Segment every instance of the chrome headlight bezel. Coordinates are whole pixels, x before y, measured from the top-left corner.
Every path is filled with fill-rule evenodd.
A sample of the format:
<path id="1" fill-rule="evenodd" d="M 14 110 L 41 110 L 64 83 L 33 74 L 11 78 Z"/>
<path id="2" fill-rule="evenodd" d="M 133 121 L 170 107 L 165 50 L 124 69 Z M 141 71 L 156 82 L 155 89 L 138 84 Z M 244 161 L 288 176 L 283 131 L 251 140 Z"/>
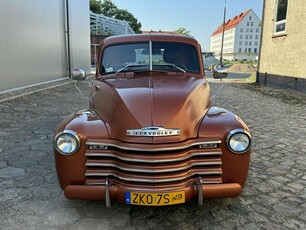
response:
<path id="1" fill-rule="evenodd" d="M 228 135 L 226 139 L 227 146 L 231 152 L 235 153 L 236 154 L 241 154 L 245 153 L 250 149 L 251 145 L 251 136 L 249 132 L 243 129 L 234 129 L 236 130 L 232 130 Z M 239 135 L 243 135 L 241 136 L 246 139 L 243 140 L 248 142 L 246 148 L 242 143 L 243 149 L 241 150 L 239 150 L 233 146 L 233 138 L 237 137 Z M 239 138 L 236 139 L 241 139 L 241 137 Z M 241 146 L 242 145 L 238 146 L 241 147 Z"/>
<path id="2" fill-rule="evenodd" d="M 75 153 L 79 150 L 80 146 L 80 139 L 77 133 L 73 131 L 69 130 L 65 130 L 57 134 L 54 138 L 54 146 L 56 150 L 60 153 L 64 155 L 71 155 Z M 59 141 L 61 137 L 62 139 L 65 135 L 66 138 L 71 138 L 72 141 L 74 141 L 73 145 L 73 149 L 68 151 L 64 151 L 62 150 L 64 149 L 59 147 Z"/>

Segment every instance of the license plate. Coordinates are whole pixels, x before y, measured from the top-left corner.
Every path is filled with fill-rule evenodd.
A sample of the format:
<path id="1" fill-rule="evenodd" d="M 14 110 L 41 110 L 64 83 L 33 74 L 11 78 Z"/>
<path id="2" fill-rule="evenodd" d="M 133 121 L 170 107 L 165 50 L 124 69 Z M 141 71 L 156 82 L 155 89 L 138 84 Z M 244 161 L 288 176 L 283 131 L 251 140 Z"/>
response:
<path id="1" fill-rule="evenodd" d="M 159 193 L 152 193 L 132 192 L 126 192 L 126 204 L 133 205 L 155 206 L 171 205 L 183 203 L 185 202 L 185 191 L 177 191 L 179 192 Z"/>

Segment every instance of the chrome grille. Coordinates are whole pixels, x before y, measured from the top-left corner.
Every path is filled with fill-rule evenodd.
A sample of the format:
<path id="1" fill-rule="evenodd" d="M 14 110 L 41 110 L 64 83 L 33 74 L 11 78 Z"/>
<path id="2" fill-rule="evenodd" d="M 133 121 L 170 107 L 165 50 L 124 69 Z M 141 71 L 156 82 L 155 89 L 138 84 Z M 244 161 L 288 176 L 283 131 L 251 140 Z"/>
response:
<path id="1" fill-rule="evenodd" d="M 106 178 L 110 178 L 120 183 L 142 183 L 143 185 L 152 186 L 156 185 L 161 186 L 166 183 L 170 186 L 176 186 L 182 183 L 188 183 L 201 176 L 203 183 L 222 183 L 222 167 L 220 141 L 193 142 L 191 141 L 175 146 L 175 145 L 164 147 L 161 144 L 157 145 L 151 145 L 155 149 L 150 149 L 150 145 L 140 145 L 138 147 L 132 146 L 118 142 L 87 142 L 86 159 L 85 165 L 86 167 L 85 175 L 86 179 L 86 185 L 91 185 L 104 184 Z"/>

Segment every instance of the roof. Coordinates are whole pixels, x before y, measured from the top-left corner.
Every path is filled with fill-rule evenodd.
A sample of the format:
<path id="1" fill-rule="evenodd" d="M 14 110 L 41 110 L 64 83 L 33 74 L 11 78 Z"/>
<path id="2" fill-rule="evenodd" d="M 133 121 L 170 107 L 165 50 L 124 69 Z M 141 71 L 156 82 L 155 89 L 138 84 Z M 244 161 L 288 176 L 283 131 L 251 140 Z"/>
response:
<path id="1" fill-rule="evenodd" d="M 199 43 L 193 38 L 192 37 L 174 34 L 156 34 L 152 33 L 154 34 L 131 34 L 123 35 L 111 36 L 106 38 L 102 41 L 101 46 L 107 46 L 112 45 L 116 43 L 120 43 L 139 42 L 155 41 L 168 42 L 178 42 L 187 43 L 191 44 L 197 47 Z"/>
<path id="2" fill-rule="evenodd" d="M 155 31 L 152 30 L 148 31 L 142 31 L 142 34 L 179 34 L 175 31 L 161 31 L 163 30 Z"/>
<path id="3" fill-rule="evenodd" d="M 250 9 L 232 18 L 225 22 L 225 31 L 236 27 L 242 20 L 252 9 Z M 211 37 L 216 35 L 220 33 L 222 33 L 223 25 L 223 23 L 222 23 L 211 36 Z"/>

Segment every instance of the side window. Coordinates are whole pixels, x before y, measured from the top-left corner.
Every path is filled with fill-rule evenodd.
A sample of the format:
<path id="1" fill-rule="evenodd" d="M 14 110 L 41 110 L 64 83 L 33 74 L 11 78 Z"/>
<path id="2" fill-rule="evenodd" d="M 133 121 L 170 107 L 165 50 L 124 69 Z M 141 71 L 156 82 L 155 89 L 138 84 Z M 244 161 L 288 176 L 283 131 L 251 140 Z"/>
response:
<path id="1" fill-rule="evenodd" d="M 287 4 L 288 0 L 277 0 L 276 11 L 275 24 L 274 33 L 276 34 L 280 33 L 284 33 L 286 29 L 286 25 L 287 9 Z"/>

